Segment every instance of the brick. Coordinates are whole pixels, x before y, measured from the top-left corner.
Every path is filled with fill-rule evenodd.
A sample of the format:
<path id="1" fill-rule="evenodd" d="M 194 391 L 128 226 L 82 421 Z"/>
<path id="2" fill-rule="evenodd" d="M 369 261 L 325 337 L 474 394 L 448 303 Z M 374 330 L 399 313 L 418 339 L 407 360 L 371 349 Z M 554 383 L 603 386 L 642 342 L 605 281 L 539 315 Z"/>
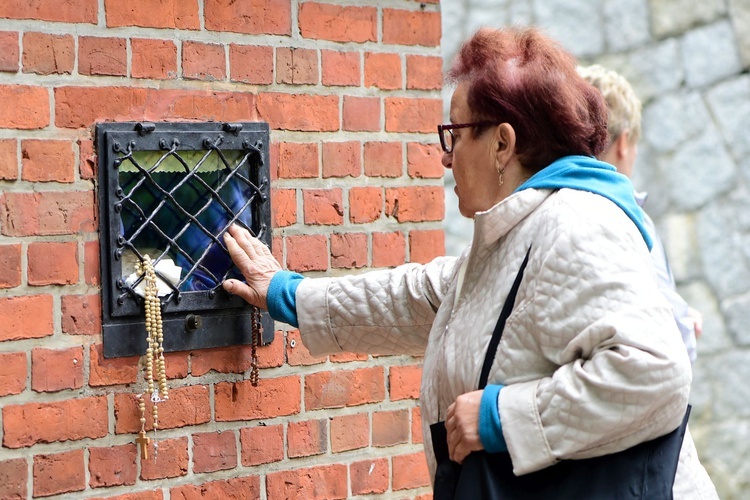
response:
<path id="1" fill-rule="evenodd" d="M 307 375 L 305 379 L 305 404 L 306 410 L 352 406 L 383 401 L 385 394 L 383 367 L 374 367 L 355 370 L 341 370 L 334 372 L 320 372 Z"/>
<path id="2" fill-rule="evenodd" d="M 284 459 L 284 434 L 283 425 L 275 425 L 269 426 L 263 425 L 259 425 L 254 427 L 241 427 L 240 432 L 241 454 L 241 462 L 243 466 L 252 466 L 281 461 Z"/>
<path id="3" fill-rule="evenodd" d="M 333 354 L 329 356 L 329 361 L 333 363 L 348 363 L 354 361 L 367 361 L 368 355 L 362 353 L 342 352 L 337 354 Z"/>
<path id="4" fill-rule="evenodd" d="M 0 197 L 0 222 L 2 226 L 2 234 L 9 236 L 39 236 L 73 234 L 81 232 L 96 231 L 96 223 L 94 213 L 94 191 L 78 191 L 56 192 L 46 192 L 24 193 L 6 193 Z"/>
<path id="5" fill-rule="evenodd" d="M 134 78 L 144 78 L 164 80 L 176 78 L 178 74 L 177 59 L 177 48 L 175 44 L 172 40 L 163 40 L 131 38 L 131 76 Z"/>
<path id="6" fill-rule="evenodd" d="M 214 393 L 215 421 L 227 421 L 250 420 L 291 415 L 299 413 L 301 408 L 300 391 L 300 376 L 288 376 L 275 378 L 261 378 L 257 387 L 253 387 L 250 381 L 224 382 L 215 384 Z"/>
<path id="7" fill-rule="evenodd" d="M 213 371 L 220 373 L 243 373 L 251 369 L 251 361 L 250 356 L 251 350 L 251 346 L 234 346 L 229 348 L 203 349 L 191 352 L 191 374 L 194 376 L 201 376 Z"/>
<path id="8" fill-rule="evenodd" d="M 270 473 L 266 477 L 267 498 L 271 500 L 297 498 L 303 498 L 311 500 L 343 499 L 347 497 L 347 466 L 340 464 L 323 466 Z"/>
<path id="9" fill-rule="evenodd" d="M 283 366 L 285 361 L 285 348 L 283 340 L 283 333 L 279 332 L 278 336 L 274 331 L 274 339 L 267 345 L 259 347 L 257 351 L 258 355 L 258 364 L 260 369 L 278 367 Z"/>
<path id="10" fill-rule="evenodd" d="M 356 42 L 360 43 L 377 41 L 377 9 L 372 7 L 339 6 L 334 4 L 326 4 L 311 2 L 304 2 L 299 9 L 298 20 L 301 35 L 305 38 L 330 40 L 340 42 Z"/>
<path id="11" fill-rule="evenodd" d="M 317 50 L 289 47 L 280 47 L 276 49 L 276 82 L 284 84 L 293 84 L 298 85 L 307 84 L 314 85 L 319 82 L 319 76 Z"/>
<path id="12" fill-rule="evenodd" d="M 400 142 L 368 142 L 364 144 L 364 167 L 365 175 L 372 177 L 400 177 L 403 172 L 403 144 Z"/>
<path id="13" fill-rule="evenodd" d="M 319 173 L 319 154 L 318 145 L 314 143 L 281 143 L 279 146 L 279 155 L 278 176 L 281 178 L 311 178 L 318 177 Z"/>
<path id="14" fill-rule="evenodd" d="M 431 483 L 424 452 L 421 452 L 413 454 L 396 456 L 392 456 L 393 480 L 392 486 L 393 490 L 401 490 L 429 486 Z"/>
<path id="15" fill-rule="evenodd" d="M 79 174 L 81 179 L 94 180 L 97 178 L 97 159 L 96 154 L 94 151 L 93 140 L 78 139 L 77 143 L 79 151 Z"/>
<path id="16" fill-rule="evenodd" d="M 4 31 L 0 33 L 0 72 L 9 72 L 14 73 L 18 71 L 19 67 L 19 56 L 20 52 L 19 45 L 19 33 Z"/>
<path id="17" fill-rule="evenodd" d="M 37 348 L 31 350 L 31 389 L 37 392 L 55 392 L 67 389 L 77 389 L 83 386 L 84 373 L 83 368 L 84 363 L 83 354 L 83 347 L 76 347 L 72 348 L 57 350 Z"/>
<path id="18" fill-rule="evenodd" d="M 412 186 L 403 188 L 386 188 L 386 215 L 396 218 L 400 222 L 443 221 L 445 211 L 444 202 L 444 191 L 442 186 Z"/>
<path id="19" fill-rule="evenodd" d="M 89 486 L 93 488 L 134 485 L 137 478 L 137 447 L 134 443 L 109 447 L 89 447 Z"/>
<path id="20" fill-rule="evenodd" d="M 344 268 L 349 269 L 366 267 L 368 263 L 368 241 L 367 234 L 363 233 L 345 233 L 341 234 L 331 234 L 331 263 L 333 268 Z"/>
<path id="21" fill-rule="evenodd" d="M 59 35 L 31 32 L 26 32 L 23 37 L 23 48 L 22 65 L 24 73 L 33 73 L 45 75 L 54 74 L 72 74 L 75 64 L 75 41 L 73 35 Z"/>
<path id="22" fill-rule="evenodd" d="M 194 500 L 205 499 L 209 500 L 220 499 L 254 499 L 261 498 L 261 485 L 259 476 L 246 476 L 248 477 L 234 478 L 226 480 L 214 481 L 196 485 L 191 484 L 172 488 L 170 490 L 170 500 Z"/>
<path id="23" fill-rule="evenodd" d="M 2 139 L 0 142 L 0 180 L 16 180 L 18 177 L 18 165 L 17 142 L 15 139 Z"/>
<path id="24" fill-rule="evenodd" d="M 441 20 L 439 12 L 429 11 L 410 11 L 395 9 L 383 9 L 382 30 L 382 42 L 386 44 L 409 45 L 418 45 L 436 47 L 440 45 L 441 31 Z"/>
<path id="25" fill-rule="evenodd" d="M 223 470 L 232 469 L 236 467 L 238 462 L 236 442 L 236 434 L 232 431 L 197 433 L 193 435 L 193 473 L 213 472 Z"/>
<path id="26" fill-rule="evenodd" d="M 211 81 L 224 80 L 226 76 L 225 52 L 224 45 L 204 43 L 189 41 L 184 41 L 182 45 L 182 59 L 183 77 L 186 79 L 195 79 Z"/>
<path id="27" fill-rule="evenodd" d="M 272 189 L 271 197 L 273 221 L 273 228 L 279 228 L 286 227 L 297 223 L 297 212 L 296 189 Z"/>
<path id="28" fill-rule="evenodd" d="M 372 416 L 372 446 L 377 447 L 386 447 L 409 442 L 410 429 L 409 410 L 403 410 L 374 412 Z"/>
<path id="29" fill-rule="evenodd" d="M 84 276 L 86 285 L 98 286 L 101 282 L 100 276 L 99 253 L 99 241 L 93 241 L 84 243 Z"/>
<path id="30" fill-rule="evenodd" d="M 89 438 L 94 439 L 106 436 L 108 431 L 107 396 L 99 397 L 79 397 L 75 399 L 49 403 L 30 403 L 6 406 L 2 408 L 3 422 L 3 446 L 10 448 L 20 448 L 39 443 L 48 443 Z"/>
<path id="31" fill-rule="evenodd" d="M 232 0 L 205 0 L 204 13 L 206 30 L 225 32 L 245 33 L 249 34 L 292 35 L 292 25 L 291 0 L 254 0 L 250 2 L 236 2 Z"/>
<path id="32" fill-rule="evenodd" d="M 33 473 L 33 497 L 47 496 L 84 490 L 86 486 L 85 479 L 84 449 L 80 449 L 61 453 L 34 456 Z"/>
<path id="33" fill-rule="evenodd" d="M 304 223 L 308 225 L 339 225 L 343 224 L 343 210 L 342 191 L 339 187 L 332 189 L 307 189 L 303 190 Z"/>
<path id="34" fill-rule="evenodd" d="M 163 500 L 164 497 L 161 489 L 157 490 L 147 491 L 140 491 L 136 493 L 128 494 L 123 494 L 114 496 L 100 497 L 89 497 L 89 500 Z"/>
<path id="35" fill-rule="evenodd" d="M 405 263 L 406 252 L 405 247 L 406 242 L 403 233 L 399 232 L 394 232 L 390 233 L 372 233 L 372 267 L 395 267 Z"/>
<path id="36" fill-rule="evenodd" d="M 165 353 L 166 374 L 168 379 L 186 378 L 189 372 L 188 359 L 188 355 L 184 352 L 174 352 L 170 353 Z"/>
<path id="37" fill-rule="evenodd" d="M 209 388 L 201 385 L 170 388 L 168 400 L 158 404 L 159 429 L 170 429 L 203 424 L 209 422 L 211 418 Z M 140 429 L 140 415 L 136 393 L 116 393 L 114 402 L 115 430 L 116 434 L 129 433 L 137 433 Z M 152 403 L 146 397 L 146 429 L 150 431 L 153 427 L 150 416 L 152 411 Z M 139 391 L 144 390 L 141 386 L 133 391 Z"/>
<path id="38" fill-rule="evenodd" d="M 10 244 L 6 245 L 0 245 L 0 289 L 14 288 L 21 284 L 21 258 L 22 248 L 20 244 Z"/>
<path id="39" fill-rule="evenodd" d="M 108 27 L 138 26 L 152 28 L 200 29 L 198 0 L 105 0 L 106 23 Z"/>
<path id="40" fill-rule="evenodd" d="M 0 331 L 0 342 L 4 341 L 45 337 L 53 334 L 53 299 L 51 295 L 32 295 L 28 296 L 8 297 L 0 297 L 0 323 L 3 327 Z"/>
<path id="41" fill-rule="evenodd" d="M 298 422 L 290 422 L 287 427 L 287 440 L 288 456 L 291 458 L 296 458 L 322 454 L 326 453 L 328 440 L 327 423 L 326 419 Z"/>
<path id="42" fill-rule="evenodd" d="M 372 222 L 380 218 L 383 208 L 383 193 L 381 188 L 377 187 L 352 187 L 349 191 L 349 208 L 350 222 L 359 224 Z"/>
<path id="43" fill-rule="evenodd" d="M 269 46 L 258 46 L 230 44 L 229 50 L 230 78 L 232 81 L 259 85 L 267 85 L 273 83 L 273 70 L 274 66 L 273 47 Z"/>
<path id="44" fill-rule="evenodd" d="M 99 295 L 91 295 L 81 296 L 67 295 L 62 297 L 61 303 L 62 323 L 62 331 L 69 334 L 90 335 L 96 335 L 101 334 L 102 329 L 101 322 L 101 299 Z"/>
<path id="45" fill-rule="evenodd" d="M 422 373 L 422 369 L 421 365 L 406 365 L 404 366 L 391 366 L 389 370 L 389 379 L 390 399 L 393 401 L 408 399 L 419 399 Z"/>
<path id="46" fill-rule="evenodd" d="M 15 394 L 19 394 L 25 390 L 27 382 L 27 357 L 25 352 L 15 352 L 13 353 L 0 353 L 0 397 Z M 2 486 L 0 486 L 0 493 L 2 490 Z"/>
<path id="47" fill-rule="evenodd" d="M 335 95 L 315 95 L 271 93 L 262 93 L 257 96 L 257 108 L 259 117 L 269 123 L 272 129 L 320 132 L 339 130 L 339 97 Z"/>
<path id="48" fill-rule="evenodd" d="M 411 427 L 412 443 L 419 444 L 423 443 L 423 433 L 421 417 L 421 411 L 419 407 L 415 407 L 411 409 L 412 414 Z"/>
<path id="49" fill-rule="evenodd" d="M 154 480 L 178 477 L 187 475 L 189 463 L 188 448 L 188 441 L 187 437 L 170 439 L 158 439 L 159 450 L 158 454 L 153 454 L 153 439 L 149 445 L 151 449 L 147 460 L 140 459 L 141 467 L 140 479 L 145 480 Z"/>
<path id="50" fill-rule="evenodd" d="M 344 52 L 332 50 L 321 50 L 322 84 L 326 86 L 359 86 L 361 81 L 361 73 L 360 52 Z"/>
<path id="51" fill-rule="evenodd" d="M 31 19 L 35 20 L 72 23 L 82 23 L 97 24 L 98 0 L 36 0 L 29 2 L 0 2 L 0 18 L 19 19 Z"/>
<path id="52" fill-rule="evenodd" d="M 0 498 L 11 500 L 21 500 L 27 498 L 28 466 L 25 458 L 23 458 L 0 461 Z"/>
<path id="53" fill-rule="evenodd" d="M 272 254 L 278 262 L 283 263 L 284 261 L 283 253 L 284 241 L 282 237 L 278 236 L 274 236 L 272 239 Z"/>
<path id="54" fill-rule="evenodd" d="M 366 448 L 370 442 L 370 425 L 367 413 L 361 413 L 357 414 L 339 416 L 331 418 L 330 426 L 331 430 L 331 452 L 338 453 L 357 449 Z"/>
<path id="55" fill-rule="evenodd" d="M 445 236 L 443 230 L 412 230 L 409 234 L 410 262 L 416 262 L 425 264 L 437 257 L 445 255 Z"/>
<path id="56" fill-rule="evenodd" d="M 375 53 L 369 52 L 365 54 L 365 87 L 376 87 L 385 90 L 393 90 L 403 88 L 403 80 L 402 73 L 401 58 L 399 54 L 387 53 Z"/>
<path id="57" fill-rule="evenodd" d="M 327 239 L 325 235 L 299 235 L 286 237 L 287 256 L 286 254 L 286 268 L 290 270 L 298 272 L 315 271 L 323 271 L 328 269 L 328 260 L 329 252 Z"/>
<path id="58" fill-rule="evenodd" d="M 361 173 L 361 143 L 357 141 L 350 141 L 346 142 L 324 142 L 322 154 L 322 175 L 324 178 L 335 177 L 358 177 Z"/>
<path id="59" fill-rule="evenodd" d="M 50 109 L 49 94 L 47 88 L 22 85 L 0 85 L 0 100 L 3 104 L 0 108 L 0 128 L 27 129 L 40 129 L 48 126 L 50 122 Z"/>
<path id="60" fill-rule="evenodd" d="M 22 178 L 27 181 L 34 182 L 51 182 L 72 183 L 75 179 L 75 156 L 71 142 L 64 140 L 22 140 L 21 145 L 22 167 Z"/>
<path id="61" fill-rule="evenodd" d="M 291 366 L 304 366 L 322 363 L 326 361 L 326 357 L 324 356 L 315 357 L 310 354 L 308 349 L 303 344 L 301 340 L 301 336 L 298 330 L 291 330 L 287 332 L 287 348 L 286 352 L 287 358 L 287 363 Z M 294 347 L 292 347 L 292 343 L 294 343 Z"/>
<path id="62" fill-rule="evenodd" d="M 139 356 L 135 356 L 114 358 L 103 358 L 103 344 L 92 344 L 90 350 L 89 385 L 95 387 L 136 383 L 137 380 Z"/>
<path id="63" fill-rule="evenodd" d="M 426 90 L 441 90 L 443 78 L 442 71 L 442 58 L 433 56 L 406 55 L 406 61 L 407 89 Z"/>
<path id="64" fill-rule="evenodd" d="M 27 255 L 28 261 L 28 283 L 33 286 L 56 285 L 70 285 L 78 282 L 78 255 L 76 242 L 35 242 L 28 245 Z"/>
<path id="65" fill-rule="evenodd" d="M 407 143 L 407 171 L 409 176 L 413 178 L 442 178 L 444 173 L 444 168 L 442 164 L 442 150 L 438 144 Z"/>
<path id="66" fill-rule="evenodd" d="M 345 96 L 343 101 L 342 120 L 342 124 L 343 130 L 357 132 L 364 132 L 368 131 L 373 132 L 381 130 L 381 120 L 380 99 L 376 97 L 365 97 Z"/>
<path id="67" fill-rule="evenodd" d="M 385 98 L 385 131 L 392 132 L 436 133 L 436 125 L 440 122 L 442 114 L 442 105 L 439 99 L 390 98 Z"/>
<path id="68" fill-rule="evenodd" d="M 123 38 L 112 38 L 81 36 L 78 39 L 78 72 L 83 75 L 98 75 L 127 76 L 127 41 Z"/>
<path id="69" fill-rule="evenodd" d="M 366 460 L 350 464 L 350 472 L 352 495 L 362 495 L 384 493 L 388 490 L 390 477 L 389 463 L 388 459 L 382 458 L 383 459 Z"/>

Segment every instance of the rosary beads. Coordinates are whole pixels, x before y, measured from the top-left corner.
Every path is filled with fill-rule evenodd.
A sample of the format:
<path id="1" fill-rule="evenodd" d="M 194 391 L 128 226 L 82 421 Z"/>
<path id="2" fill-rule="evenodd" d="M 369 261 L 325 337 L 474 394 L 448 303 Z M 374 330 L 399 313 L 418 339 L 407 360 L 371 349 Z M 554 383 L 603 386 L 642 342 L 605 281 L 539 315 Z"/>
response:
<path id="1" fill-rule="evenodd" d="M 261 316 L 260 309 L 252 305 L 252 333 L 251 356 L 251 366 L 250 379 L 252 386 L 258 386 L 259 370 L 257 354 L 257 347 L 262 336 L 263 328 L 261 322 Z"/>

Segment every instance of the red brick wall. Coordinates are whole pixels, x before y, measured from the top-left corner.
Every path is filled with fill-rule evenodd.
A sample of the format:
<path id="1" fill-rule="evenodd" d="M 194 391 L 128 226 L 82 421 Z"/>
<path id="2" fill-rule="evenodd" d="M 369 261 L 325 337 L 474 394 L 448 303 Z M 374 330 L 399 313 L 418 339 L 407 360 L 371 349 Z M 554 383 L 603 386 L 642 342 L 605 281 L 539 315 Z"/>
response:
<path id="1" fill-rule="evenodd" d="M 346 354 L 314 359 L 301 344 L 298 332 L 279 324 L 275 342 L 260 349 L 260 386 L 248 382 L 249 347 L 173 353 L 166 358 L 172 397 L 160 407 L 159 456 L 141 461 L 134 439 L 140 423 L 134 393 L 143 389 L 136 358 L 102 358 L 100 290 L 93 126 L 98 121 L 268 121 L 272 129 L 274 254 L 290 269 L 322 276 L 429 260 L 443 253 L 443 191 L 435 125 L 441 120 L 440 15 L 438 1 L 394 0 L 384 7 L 374 0 L 338 4 L 299 0 L 12 0 L 0 2 L 0 442 L 0 499 L 63 495 L 67 498 L 340 498 L 373 494 L 395 498 L 429 498 L 417 401 L 421 371 L 419 359 Z"/>

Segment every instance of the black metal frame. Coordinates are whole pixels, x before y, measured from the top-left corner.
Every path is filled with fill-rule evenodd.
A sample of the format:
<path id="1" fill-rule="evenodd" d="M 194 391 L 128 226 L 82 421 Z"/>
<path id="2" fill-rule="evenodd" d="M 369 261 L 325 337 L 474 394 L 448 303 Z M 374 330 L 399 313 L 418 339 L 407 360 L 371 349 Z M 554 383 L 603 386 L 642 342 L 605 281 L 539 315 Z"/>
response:
<path id="1" fill-rule="evenodd" d="M 178 253 L 191 267 L 176 285 L 169 284 L 171 292 L 161 297 L 165 351 L 169 352 L 252 343 L 251 307 L 238 297 L 226 293 L 220 285 L 233 269 L 220 276 L 213 275 L 203 261 L 210 249 L 227 253 L 221 237 L 230 223 L 236 223 L 245 227 L 271 248 L 270 219 L 269 128 L 267 123 L 128 123 L 99 123 L 96 128 L 99 178 L 99 213 L 102 292 L 102 326 L 105 358 L 145 354 L 146 338 L 142 298 L 135 290 L 142 278 L 129 285 L 123 278 L 122 255 L 127 249 L 143 261 L 143 256 L 133 242 L 142 230 L 156 231 L 165 245 L 160 255 L 150 255 L 156 264 L 171 251 Z M 216 187 L 208 184 L 196 173 L 199 167 L 187 164 L 180 154 L 188 151 L 205 152 L 199 165 L 210 155 L 218 155 L 223 165 L 221 172 L 223 179 Z M 168 158 L 177 160 L 185 170 L 185 174 L 173 188 L 165 190 L 150 175 Z M 190 184 L 197 185 L 209 198 L 201 207 L 192 212 L 181 205 L 175 194 L 182 186 Z M 232 179 L 252 192 L 239 210 L 230 208 L 218 193 Z M 176 235 L 165 234 L 152 219 L 166 206 L 187 220 Z M 196 259 L 183 249 L 177 241 L 189 227 L 212 242 Z M 214 202 L 226 213 L 227 221 L 217 232 L 203 226 L 198 218 Z M 137 188 L 147 189 L 158 198 L 158 205 L 148 214 L 131 198 Z M 191 276 L 198 272 L 208 276 L 215 285 L 201 291 L 186 291 L 178 289 Z M 138 173 L 135 184 L 127 193 L 120 185 L 119 167 L 125 162 Z M 143 220 L 129 239 L 122 229 L 122 213 L 125 208 Z M 262 344 L 270 343 L 274 338 L 273 320 L 264 312 L 261 320 L 263 327 Z M 132 154 L 140 151 L 160 152 L 160 158 L 152 165 L 140 165 Z M 230 164 L 225 156 L 226 151 L 240 152 L 241 160 L 235 165 Z M 240 217 L 252 219 L 248 227 Z"/>

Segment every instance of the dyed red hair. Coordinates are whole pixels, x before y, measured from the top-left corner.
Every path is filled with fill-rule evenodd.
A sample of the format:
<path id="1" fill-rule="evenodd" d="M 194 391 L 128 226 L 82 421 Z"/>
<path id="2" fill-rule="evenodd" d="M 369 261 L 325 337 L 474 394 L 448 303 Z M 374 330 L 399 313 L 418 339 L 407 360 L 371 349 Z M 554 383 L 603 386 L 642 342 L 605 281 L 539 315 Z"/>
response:
<path id="1" fill-rule="evenodd" d="M 469 84 L 467 100 L 475 122 L 485 120 L 501 123 L 507 122 L 514 128 L 516 135 L 516 152 L 522 165 L 533 172 L 540 170 L 562 156 L 571 155 L 596 156 L 604 150 L 607 140 L 607 108 L 601 94 L 578 75 L 574 58 L 558 44 L 534 28 L 509 28 L 499 30 L 484 27 L 463 45 L 448 74 L 449 81 Z M 483 130 L 474 129 L 478 136 Z"/>

